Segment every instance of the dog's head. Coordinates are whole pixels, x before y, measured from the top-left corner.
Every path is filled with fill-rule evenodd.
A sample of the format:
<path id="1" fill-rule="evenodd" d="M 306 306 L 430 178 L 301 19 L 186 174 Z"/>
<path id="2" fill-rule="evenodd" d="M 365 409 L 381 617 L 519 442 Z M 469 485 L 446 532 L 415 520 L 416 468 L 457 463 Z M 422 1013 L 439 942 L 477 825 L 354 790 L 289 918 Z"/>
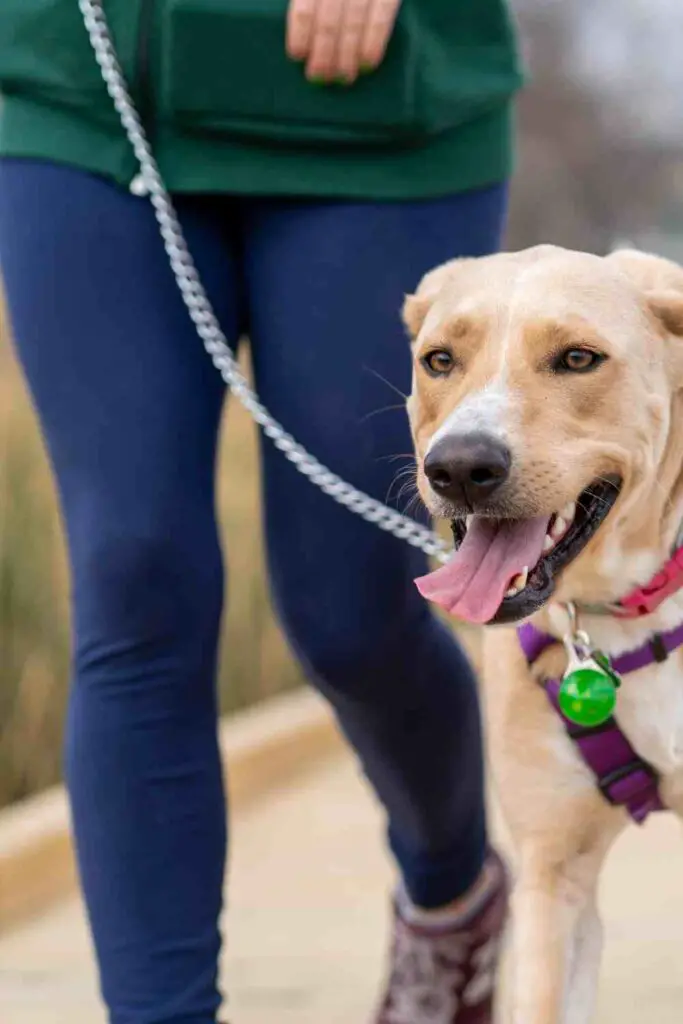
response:
<path id="1" fill-rule="evenodd" d="M 422 592 L 457 616 L 474 622 L 512 622 L 531 615 L 554 594 L 561 600 L 609 600 L 648 580 L 663 560 L 682 511 L 683 409 L 678 409 L 683 387 L 683 269 L 659 258 L 625 250 L 604 258 L 545 246 L 518 253 L 455 261 L 428 274 L 404 305 L 404 319 L 413 338 L 414 378 L 408 408 L 418 461 L 418 486 L 424 502 L 434 515 L 451 519 L 458 550 L 449 564 L 420 583 Z"/>

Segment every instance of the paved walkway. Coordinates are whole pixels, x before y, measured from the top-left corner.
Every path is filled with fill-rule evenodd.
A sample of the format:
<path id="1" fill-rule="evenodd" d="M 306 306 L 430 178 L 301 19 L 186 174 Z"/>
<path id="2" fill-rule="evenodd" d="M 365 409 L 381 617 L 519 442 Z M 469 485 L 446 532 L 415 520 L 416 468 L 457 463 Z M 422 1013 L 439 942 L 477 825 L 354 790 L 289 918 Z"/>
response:
<path id="1" fill-rule="evenodd" d="M 334 757 L 295 789 L 285 789 L 235 822 L 232 867 L 230 947 L 225 959 L 225 986 L 231 993 L 230 1017 L 237 1024 L 367 1024 L 382 963 L 387 894 L 392 876 L 380 846 L 381 818 L 367 794 L 350 759 Z M 642 830 L 631 829 L 615 850 L 602 888 L 608 940 L 599 1024 L 636 1024 L 646 1019 L 654 1024 L 679 1024 L 683 1018 L 683 847 L 676 822 L 663 816 Z M 0 1022 L 10 1024 L 103 1024 L 104 1018 L 96 993 L 89 947 L 79 902 L 75 899 L 0 942 Z"/>

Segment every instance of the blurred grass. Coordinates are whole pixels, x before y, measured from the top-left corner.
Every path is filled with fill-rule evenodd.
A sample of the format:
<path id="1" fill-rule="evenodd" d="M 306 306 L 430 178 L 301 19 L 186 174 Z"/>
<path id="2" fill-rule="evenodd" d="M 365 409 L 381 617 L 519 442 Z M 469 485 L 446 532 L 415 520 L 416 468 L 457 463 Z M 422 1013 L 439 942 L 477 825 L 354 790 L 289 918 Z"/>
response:
<path id="1" fill-rule="evenodd" d="M 61 737 L 68 684 L 69 633 L 66 559 L 53 482 L 31 405 L 11 351 L 7 327 L 0 300 L 0 807 L 59 780 L 61 767 Z M 302 678 L 270 611 L 260 535 L 258 460 L 254 427 L 237 402 L 230 402 L 224 419 L 220 449 L 218 498 L 219 516 L 229 565 L 228 606 L 224 624 L 219 675 L 222 709 L 227 712 L 300 684 Z"/>

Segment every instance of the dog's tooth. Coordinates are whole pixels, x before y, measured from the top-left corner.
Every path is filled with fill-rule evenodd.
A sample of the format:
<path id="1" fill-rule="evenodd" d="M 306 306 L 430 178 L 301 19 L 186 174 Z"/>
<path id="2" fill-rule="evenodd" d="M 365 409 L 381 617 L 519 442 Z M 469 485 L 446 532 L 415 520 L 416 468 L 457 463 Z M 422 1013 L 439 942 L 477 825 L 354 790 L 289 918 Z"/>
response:
<path id="1" fill-rule="evenodd" d="M 523 590 L 527 584 L 529 571 L 528 567 L 524 567 L 523 571 L 513 577 L 509 587 L 505 594 L 506 597 L 510 597 L 515 596 Z"/>
<path id="2" fill-rule="evenodd" d="M 553 538 L 557 540 L 561 538 L 567 529 L 567 525 L 562 516 L 558 515 L 551 528 L 550 533 Z"/>
<path id="3" fill-rule="evenodd" d="M 555 542 L 552 537 L 548 534 L 546 534 L 543 544 L 543 553 L 546 554 L 550 552 L 555 546 Z"/>
<path id="4" fill-rule="evenodd" d="M 575 502 L 570 502 L 560 511 L 559 516 L 564 519 L 567 524 L 571 524 L 575 516 L 577 507 Z"/>

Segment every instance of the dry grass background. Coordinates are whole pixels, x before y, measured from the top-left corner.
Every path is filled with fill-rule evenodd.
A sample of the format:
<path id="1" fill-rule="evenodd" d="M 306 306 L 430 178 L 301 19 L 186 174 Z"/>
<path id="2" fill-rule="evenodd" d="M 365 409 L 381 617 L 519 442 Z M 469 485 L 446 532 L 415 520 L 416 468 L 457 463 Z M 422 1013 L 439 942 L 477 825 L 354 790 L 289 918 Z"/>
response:
<path id="1" fill-rule="evenodd" d="M 61 736 L 68 681 L 69 624 L 68 619 L 68 574 L 54 486 L 31 404 L 11 350 L 6 322 L 0 301 L 0 807 L 57 781 L 61 765 Z M 224 626 L 220 668 L 222 709 L 229 711 L 300 683 L 302 678 L 271 613 L 267 592 L 260 535 L 258 461 L 254 427 L 236 402 L 231 402 L 224 420 L 220 458 L 219 511 L 229 563 L 229 608 Z M 230 487 L 229 479 L 241 481 L 239 487 Z"/>

